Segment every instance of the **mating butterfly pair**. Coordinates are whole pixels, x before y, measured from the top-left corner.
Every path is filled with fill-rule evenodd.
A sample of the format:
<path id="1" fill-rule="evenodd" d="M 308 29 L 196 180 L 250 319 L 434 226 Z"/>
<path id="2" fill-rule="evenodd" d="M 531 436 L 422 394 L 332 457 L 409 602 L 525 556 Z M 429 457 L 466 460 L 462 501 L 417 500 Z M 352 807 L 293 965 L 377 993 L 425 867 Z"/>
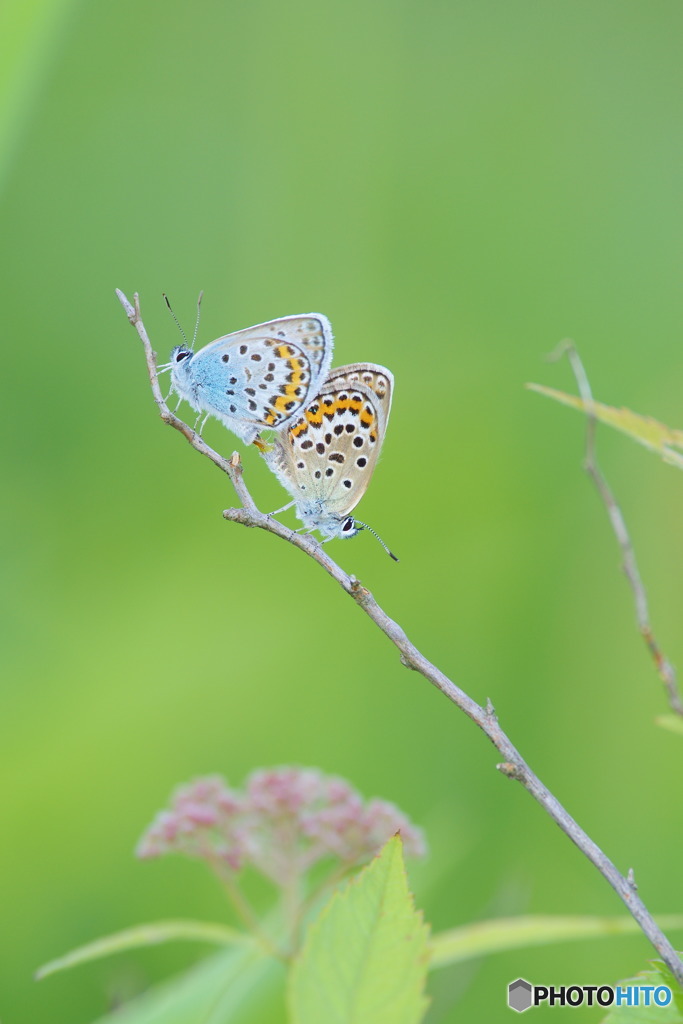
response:
<path id="1" fill-rule="evenodd" d="M 393 376 L 386 368 L 370 363 L 357 363 L 330 370 L 333 342 L 330 324 L 324 316 L 315 313 L 275 319 L 219 338 L 195 353 L 189 345 L 174 347 L 169 365 L 173 390 L 199 413 L 216 417 L 246 443 L 259 442 L 259 431 L 267 427 L 276 431 L 272 450 L 262 452 L 265 461 L 292 496 L 297 516 L 309 530 L 318 529 L 326 538 L 351 537 L 366 527 L 350 515 L 369 485 L 385 435 L 391 407 Z"/>

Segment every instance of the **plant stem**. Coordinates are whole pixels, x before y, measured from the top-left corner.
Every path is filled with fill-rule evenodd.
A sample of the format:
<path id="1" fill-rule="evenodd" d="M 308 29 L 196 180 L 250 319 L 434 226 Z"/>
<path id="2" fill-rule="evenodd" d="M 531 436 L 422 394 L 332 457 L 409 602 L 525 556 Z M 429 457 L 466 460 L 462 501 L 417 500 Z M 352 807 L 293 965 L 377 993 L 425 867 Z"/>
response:
<path id="1" fill-rule="evenodd" d="M 213 870 L 223 887 L 237 915 L 266 953 L 280 960 L 286 959 L 282 953 L 274 944 L 266 933 L 262 930 L 261 925 L 251 905 L 237 883 L 233 872 L 228 869 L 214 858 L 210 858 L 209 862 Z"/>

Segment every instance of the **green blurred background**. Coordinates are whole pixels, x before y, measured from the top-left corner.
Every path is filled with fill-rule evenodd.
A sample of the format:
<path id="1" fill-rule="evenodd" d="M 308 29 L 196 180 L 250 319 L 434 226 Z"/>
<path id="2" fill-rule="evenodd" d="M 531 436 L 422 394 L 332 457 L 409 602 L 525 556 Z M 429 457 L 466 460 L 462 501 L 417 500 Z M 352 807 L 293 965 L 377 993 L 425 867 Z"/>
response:
<path id="1" fill-rule="evenodd" d="M 110 959 L 36 984 L 30 978 L 37 965 L 83 942 L 138 922 L 176 916 L 229 920 L 221 895 L 199 866 L 176 859 L 140 864 L 132 856 L 138 836 L 178 782 L 216 770 L 236 783 L 257 766 L 297 762 L 344 775 L 364 793 L 394 800 L 428 831 L 432 856 L 410 872 L 417 899 L 436 929 L 504 913 L 622 913 L 611 889 L 526 794 L 495 771 L 496 752 L 472 724 L 416 674 L 407 672 L 386 640 L 317 566 L 274 538 L 225 523 L 220 512 L 234 501 L 227 481 L 157 419 L 139 343 L 114 296 L 114 287 L 140 294 L 147 326 L 163 359 L 180 338 L 160 297 L 165 290 L 190 331 L 199 289 L 205 290 L 200 343 L 258 321 L 312 309 L 328 314 L 336 334 L 335 364 L 372 359 L 393 369 L 397 390 L 382 462 L 359 512 L 402 558 L 396 566 L 370 536 L 330 544 L 329 553 L 364 581 L 423 651 L 479 701 L 491 697 L 507 731 L 542 778 L 624 871 L 633 865 L 644 901 L 657 913 L 681 910 L 680 740 L 653 725 L 666 700 L 634 625 L 633 607 L 604 511 L 581 471 L 583 425 L 578 416 L 523 390 L 528 379 L 573 389 L 569 369 L 542 359 L 566 335 L 576 338 L 598 397 L 682 426 L 682 8 L 680 3 L 366 0 L 91 4 L 7 2 L 2 17 L 2 291 L 5 439 L 2 749 L 2 936 L 0 1012 L 3 1022 L 87 1024 L 115 1002 L 203 956 L 204 949 L 178 945 Z M 632 529 L 660 639 L 673 661 L 683 664 L 680 628 L 683 477 L 625 439 L 600 432 L 600 456 Z M 432 977 L 430 1023 L 507 1019 L 506 984 L 521 975 L 537 983 L 609 983 L 641 968 L 653 950 L 638 937 L 510 953 Z M 248 484 L 264 510 L 284 503 L 283 491 L 251 450 L 244 455 Z M 237 444 L 214 420 L 205 436 L 227 455 Z M 599 1011 L 555 1010 L 551 1019 L 598 1020 Z M 282 1024 L 277 1001 L 255 1021 Z"/>

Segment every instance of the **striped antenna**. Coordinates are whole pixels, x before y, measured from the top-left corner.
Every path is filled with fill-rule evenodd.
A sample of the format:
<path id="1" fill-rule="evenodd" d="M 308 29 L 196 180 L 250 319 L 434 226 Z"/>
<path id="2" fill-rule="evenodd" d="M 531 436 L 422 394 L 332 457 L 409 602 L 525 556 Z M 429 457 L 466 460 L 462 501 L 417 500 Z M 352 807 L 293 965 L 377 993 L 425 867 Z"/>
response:
<path id="1" fill-rule="evenodd" d="M 194 351 L 194 346 L 198 332 L 200 320 L 201 307 L 201 303 L 203 296 L 203 289 L 199 295 L 197 302 L 197 314 L 192 344 L 188 346 L 187 338 L 183 329 L 171 306 L 167 295 L 163 293 L 163 297 L 170 312 L 185 342 L 186 346 L 190 351 Z"/>
<path id="2" fill-rule="evenodd" d="M 376 538 L 387 553 L 394 561 L 399 562 L 398 557 L 392 552 L 375 531 L 366 524 L 354 518 L 354 525 L 360 529 L 368 531 Z"/>
<path id="3" fill-rule="evenodd" d="M 196 339 L 198 331 L 200 320 L 201 304 L 203 296 L 203 289 L 199 294 L 197 302 L 197 314 L 195 327 L 193 335 L 192 348 L 194 351 L 194 346 Z"/>
<path id="4" fill-rule="evenodd" d="M 168 296 L 164 293 L 162 293 L 167 306 L 184 340 L 187 347 L 189 348 L 186 335 L 182 327 L 171 306 Z M 201 300 L 201 294 L 200 297 Z"/>

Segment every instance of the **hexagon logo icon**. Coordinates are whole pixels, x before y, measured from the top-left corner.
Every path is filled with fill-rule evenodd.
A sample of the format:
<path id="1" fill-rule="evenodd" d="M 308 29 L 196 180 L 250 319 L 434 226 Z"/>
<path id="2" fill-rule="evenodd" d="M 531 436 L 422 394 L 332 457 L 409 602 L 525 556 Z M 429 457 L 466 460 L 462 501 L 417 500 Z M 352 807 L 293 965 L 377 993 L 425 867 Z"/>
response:
<path id="1" fill-rule="evenodd" d="M 523 979 L 519 978 L 508 985 L 508 1006 L 518 1012 L 523 1012 L 532 1006 L 532 987 L 530 983 Z"/>

